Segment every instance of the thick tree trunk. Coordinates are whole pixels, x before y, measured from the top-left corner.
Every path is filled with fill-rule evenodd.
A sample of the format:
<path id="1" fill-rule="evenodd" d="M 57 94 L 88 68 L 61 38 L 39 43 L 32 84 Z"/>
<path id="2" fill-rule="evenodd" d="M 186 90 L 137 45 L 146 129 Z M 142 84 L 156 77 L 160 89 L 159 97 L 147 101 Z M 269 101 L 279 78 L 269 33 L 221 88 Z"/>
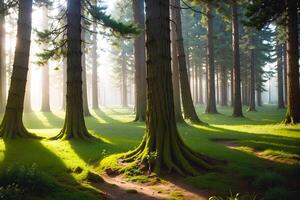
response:
<path id="1" fill-rule="evenodd" d="M 174 104 L 175 116 L 176 122 L 180 123 L 184 122 L 184 120 L 182 114 L 181 106 L 180 93 L 180 89 L 179 70 L 179 65 L 177 49 L 176 34 L 176 25 L 173 23 L 171 23 L 171 30 L 172 58 L 172 78 L 173 88 Z M 171 7 L 171 20 L 174 21 L 175 19 L 175 13 L 174 9 L 176 8 Z M 174 5 L 174 0 L 171 0 L 171 4 Z"/>
<path id="2" fill-rule="evenodd" d="M 207 3 L 207 31 L 208 51 L 208 83 L 207 81 L 208 87 L 208 98 L 206 110 L 206 113 L 214 114 L 217 113 L 216 103 L 215 84 L 215 73 L 214 58 L 214 54 L 213 33 L 214 35 L 213 28 L 213 22 L 212 7 L 211 3 Z"/>
<path id="3" fill-rule="evenodd" d="M 231 77 L 230 81 L 231 79 L 231 86 L 230 84 L 231 88 L 231 107 L 234 107 L 234 77 L 233 68 L 230 72 Z"/>
<path id="4" fill-rule="evenodd" d="M 171 67 L 170 36 L 169 7 L 169 0 L 146 0 L 146 26 L 147 40 L 146 44 L 147 48 L 147 84 L 148 88 L 147 95 L 147 110 L 146 133 L 142 142 L 139 147 L 132 151 L 123 155 L 123 163 L 133 161 L 134 167 L 139 166 L 145 166 L 149 172 L 154 171 L 159 174 L 163 170 L 174 172 L 184 175 L 188 174 L 195 175 L 204 169 L 212 169 L 208 159 L 193 151 L 186 146 L 180 136 L 177 129 L 176 124 L 174 108 Z"/>
<path id="5" fill-rule="evenodd" d="M 49 67 L 47 63 L 46 65 L 42 67 L 42 102 L 41 111 L 44 112 L 50 112 L 50 96 L 49 91 L 50 93 L 49 74 Z M 42 28 L 45 30 L 47 30 L 48 26 L 48 9 L 47 7 L 43 7 L 43 16 L 42 23 L 44 27 Z M 46 49 L 46 47 L 43 48 Z"/>
<path id="6" fill-rule="evenodd" d="M 145 27 L 144 0 L 133 0 L 133 10 L 134 20 L 142 31 L 141 35 L 134 40 L 134 50 L 135 68 L 135 72 L 136 106 L 136 114 L 135 121 L 145 121 L 146 117 L 146 67 L 145 44 L 145 33 L 144 31 Z"/>
<path id="7" fill-rule="evenodd" d="M 32 11 L 32 0 L 25 1 L 19 1 L 19 12 L 18 16 L 17 37 L 17 41 L 16 45 L 12 76 L 5 113 L 0 127 L 0 136 L 6 139 L 18 137 L 35 137 L 34 135 L 28 132 L 24 126 L 22 118 L 23 116 L 23 107 L 25 95 L 26 84 L 28 69 L 30 51 L 31 39 L 31 29 L 32 21 L 31 17 Z"/>
<path id="8" fill-rule="evenodd" d="M 284 65 L 284 70 L 283 68 L 284 72 L 284 102 L 286 106 L 287 104 L 287 100 L 288 102 L 287 97 L 287 59 L 286 42 L 283 47 L 283 51 Z"/>
<path id="9" fill-rule="evenodd" d="M 128 82 L 127 78 L 128 79 L 127 71 L 126 58 L 124 50 L 122 50 L 122 56 L 121 54 L 122 63 L 122 67 L 121 65 L 122 69 L 121 68 L 122 72 L 122 80 L 121 93 L 122 107 L 128 107 L 128 93 L 127 86 L 128 88 L 127 80 Z"/>
<path id="10" fill-rule="evenodd" d="M 250 91 L 249 106 L 248 111 L 256 111 L 255 94 L 255 79 L 256 81 L 255 74 L 256 74 L 255 71 L 255 49 L 251 49 L 250 52 L 250 84 Z M 251 42 L 253 46 L 254 41 L 253 34 L 251 37 Z"/>
<path id="11" fill-rule="evenodd" d="M 97 58 L 98 60 L 97 49 L 97 34 L 94 33 L 92 37 L 93 42 L 92 49 L 92 107 L 93 109 L 97 109 L 99 108 L 98 91 L 98 65 Z M 93 23 L 93 31 L 96 32 L 97 25 L 95 24 L 97 23 Z"/>
<path id="12" fill-rule="evenodd" d="M 70 26 L 67 26 L 67 88 L 66 109 L 66 113 L 64 125 L 62 131 L 56 136 L 51 139 L 87 139 L 92 137 L 88 132 L 85 123 L 83 112 L 82 72 L 82 57 L 81 34 L 81 0 L 68 0 L 67 5 L 67 24 Z"/>
<path id="13" fill-rule="evenodd" d="M 284 94 L 283 88 L 284 90 L 283 83 L 283 58 L 283 49 L 281 44 L 277 44 L 276 51 L 277 49 L 277 73 L 278 91 L 278 108 L 280 109 L 285 107 L 284 102 Z"/>
<path id="14" fill-rule="evenodd" d="M 182 30 L 181 18 L 180 9 L 178 9 L 180 7 L 180 0 L 175 0 L 174 3 L 174 7 L 177 8 L 177 9 L 173 9 L 175 13 L 176 18 L 175 23 L 176 21 L 176 28 L 177 26 L 176 33 L 178 54 L 179 66 L 180 78 L 181 94 L 183 106 L 184 114 L 184 118 L 196 123 L 202 123 L 198 117 L 193 103 L 190 86 L 188 76 L 186 59 L 183 41 Z"/>
<path id="15" fill-rule="evenodd" d="M 226 67 L 222 66 L 221 67 L 221 81 L 220 79 L 221 83 L 221 93 L 220 97 L 221 97 L 220 101 L 220 105 L 223 106 L 227 106 L 227 74 Z"/>
<path id="16" fill-rule="evenodd" d="M 196 105 L 199 104 L 199 95 L 198 91 L 199 93 L 198 88 L 198 66 L 195 62 L 194 69 L 195 69 L 194 72 L 194 79 L 195 87 L 194 85 L 195 89 L 195 103 Z"/>
<path id="17" fill-rule="evenodd" d="M 288 103 L 286 116 L 285 121 L 286 124 L 295 124 L 300 122 L 300 99 L 299 76 L 299 62 L 298 29 L 298 23 L 297 5 L 296 7 L 297 1 L 295 0 L 286 0 L 287 10 L 287 25 L 286 29 L 287 35 L 287 73 L 288 77 L 287 81 L 288 99 Z"/>
<path id="18" fill-rule="evenodd" d="M 62 63 L 63 67 L 62 65 L 63 68 L 62 71 L 63 69 L 62 74 L 63 72 L 62 76 L 63 74 L 62 90 L 62 110 L 65 110 L 66 108 L 66 102 L 67 86 L 67 58 L 63 58 Z"/>
<path id="19" fill-rule="evenodd" d="M 5 88 L 6 82 L 5 77 L 6 73 L 5 52 L 5 31 L 4 27 L 5 23 L 4 6 L 4 4 L 3 0 L 0 0 L 0 112 L 4 112 L 5 104 L 5 92 L 6 94 Z"/>
<path id="20" fill-rule="evenodd" d="M 203 79 L 202 81 L 203 77 L 203 70 L 201 65 L 199 68 L 199 75 L 198 73 L 199 79 L 199 104 L 202 104 L 200 105 L 204 104 L 203 91 Z"/>
<path id="21" fill-rule="evenodd" d="M 260 90 L 257 90 L 257 104 L 258 106 L 262 106 L 262 95 Z"/>
<path id="22" fill-rule="evenodd" d="M 219 92 L 220 88 L 219 85 L 220 87 L 219 78 L 220 76 L 219 71 L 220 70 L 216 69 L 216 104 L 219 105 L 220 103 L 220 95 L 219 97 L 220 91 Z"/>
<path id="23" fill-rule="evenodd" d="M 233 0 L 232 9 L 232 28 L 233 56 L 233 68 L 234 88 L 234 93 L 233 98 L 234 96 L 233 116 L 236 117 L 243 117 L 242 109 L 241 96 L 241 90 L 240 71 L 240 64 L 239 45 L 239 37 L 238 22 L 237 5 L 236 0 Z"/>

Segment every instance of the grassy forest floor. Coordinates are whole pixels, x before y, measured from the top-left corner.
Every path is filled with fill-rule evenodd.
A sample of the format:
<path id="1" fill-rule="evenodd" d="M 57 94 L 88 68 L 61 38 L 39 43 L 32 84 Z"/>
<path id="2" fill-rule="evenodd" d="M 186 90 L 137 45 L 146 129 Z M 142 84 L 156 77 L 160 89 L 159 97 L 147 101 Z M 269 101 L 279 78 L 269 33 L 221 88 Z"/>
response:
<path id="1" fill-rule="evenodd" d="M 253 198 L 256 194 L 259 200 L 263 196 L 267 199 L 299 199 L 300 177 L 300 125 L 294 126 L 286 126 L 279 123 L 284 118 L 285 110 L 279 110 L 274 106 L 267 106 L 259 107 L 257 112 L 247 113 L 245 107 L 245 118 L 231 118 L 231 107 L 219 107 L 218 109 L 221 114 L 211 115 L 203 113 L 204 107 L 198 106 L 197 110 L 202 121 L 209 122 L 208 126 L 189 124 L 177 125 L 184 140 L 189 146 L 197 151 L 215 158 L 227 160 L 227 164 L 220 166 L 221 170 L 205 173 L 196 177 L 178 178 L 176 184 L 180 180 L 184 187 L 190 187 L 203 192 L 204 196 L 211 196 L 216 195 L 227 196 L 231 193 L 245 195 L 250 194 Z M 144 124 L 131 122 L 134 118 L 133 111 L 129 109 L 109 108 L 103 108 L 92 112 L 93 117 L 86 117 L 86 123 L 90 131 L 101 138 L 103 142 L 62 141 L 40 140 L 25 140 L 21 139 L 8 141 L 0 140 L 0 186 L 10 184 L 10 187 L 0 187 L 0 192 L 10 195 L 21 193 L 25 196 L 31 195 L 30 199 L 52 199 L 97 199 L 106 198 L 99 191 L 98 185 L 90 183 L 102 182 L 101 178 L 95 175 L 101 171 L 99 164 L 103 157 L 116 153 L 127 151 L 138 145 L 144 134 Z M 25 113 L 24 120 L 27 128 L 32 132 L 44 137 L 51 137 L 58 133 L 63 124 L 63 112 L 53 113 Z M 128 180 L 139 182 L 151 181 L 149 177 L 132 173 Z M 170 191 L 167 198 L 183 199 L 184 195 L 177 191 Z M 135 190 L 126 190 L 127 197 L 137 195 Z M 115 183 L 108 183 L 102 188 L 117 187 Z M 161 179 L 168 182 L 173 182 L 167 175 Z M 156 188 L 157 193 L 164 193 Z M 16 187 L 13 183 L 18 183 Z"/>

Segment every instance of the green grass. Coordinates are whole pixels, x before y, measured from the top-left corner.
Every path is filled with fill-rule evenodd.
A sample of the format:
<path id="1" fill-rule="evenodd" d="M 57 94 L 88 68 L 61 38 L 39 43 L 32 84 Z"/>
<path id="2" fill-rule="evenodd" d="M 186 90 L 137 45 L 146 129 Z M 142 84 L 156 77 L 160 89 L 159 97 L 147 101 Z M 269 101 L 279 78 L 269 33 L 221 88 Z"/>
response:
<path id="1" fill-rule="evenodd" d="M 209 126 L 204 126 L 192 124 L 178 125 L 181 134 L 185 142 L 192 148 L 197 151 L 219 159 L 224 159 L 228 162 L 220 172 L 212 172 L 195 177 L 184 178 L 186 183 L 209 190 L 211 194 L 226 195 L 231 191 L 234 193 L 251 191 L 256 193 L 256 188 L 252 183 L 258 176 L 258 172 L 271 171 L 285 177 L 289 180 L 284 187 L 291 191 L 299 186 L 299 176 L 295 175 L 300 168 L 298 164 L 281 163 L 264 159 L 255 155 L 252 151 L 260 151 L 270 155 L 276 154 L 281 159 L 299 158 L 300 152 L 300 125 L 294 126 L 286 126 L 280 123 L 284 116 L 286 110 L 279 110 L 274 106 L 266 106 L 258 108 L 258 112 L 245 113 L 245 118 L 231 118 L 231 107 L 218 107 L 220 114 L 213 115 L 203 114 L 204 107 L 199 106 L 197 110 L 202 121 L 209 122 Z M 137 146 L 143 137 L 145 127 L 143 123 L 133 123 L 134 116 L 131 109 L 113 109 L 103 108 L 102 110 L 92 111 L 93 117 L 86 117 L 86 123 L 90 131 L 101 138 L 103 142 L 83 142 L 79 141 L 19 140 L 6 141 L 0 140 L 0 170 L 2 171 L 8 167 L 19 164 L 29 166 L 34 163 L 44 172 L 55 179 L 59 183 L 75 188 L 78 192 L 83 191 L 97 199 L 100 195 L 95 195 L 95 189 L 86 181 L 87 171 L 98 169 L 98 165 L 105 156 L 130 150 Z M 30 131 L 45 137 L 53 136 L 58 133 L 63 124 L 64 112 L 53 113 L 26 113 L 23 120 Z M 214 140 L 233 140 L 240 148 L 230 149 Z M 76 199 L 76 192 L 69 193 L 65 191 L 65 199 Z M 82 173 L 73 172 L 79 167 L 83 169 Z"/>

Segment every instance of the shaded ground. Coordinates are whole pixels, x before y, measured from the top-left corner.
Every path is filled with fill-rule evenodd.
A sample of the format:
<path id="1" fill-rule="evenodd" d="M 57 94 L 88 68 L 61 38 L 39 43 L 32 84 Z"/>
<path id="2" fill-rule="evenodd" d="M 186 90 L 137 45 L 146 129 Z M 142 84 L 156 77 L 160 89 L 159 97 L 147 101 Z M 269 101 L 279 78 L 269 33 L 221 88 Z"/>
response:
<path id="1" fill-rule="evenodd" d="M 185 142 L 192 148 L 197 151 L 215 158 L 228 160 L 228 164 L 219 167 L 223 168 L 223 172 L 210 172 L 194 177 L 188 177 L 179 182 L 186 186 L 191 186 L 188 190 L 195 188 L 201 191 L 206 191 L 210 195 L 227 195 L 231 192 L 236 193 L 265 195 L 269 190 L 279 186 L 289 194 L 300 189 L 299 164 L 298 160 L 300 153 L 300 125 L 294 126 L 285 126 L 280 123 L 284 116 L 286 110 L 279 110 L 274 106 L 266 106 L 258 108 L 258 112 L 249 113 L 245 112 L 246 118 L 231 118 L 232 111 L 230 107 L 218 107 L 220 114 L 215 115 L 203 114 L 204 107 L 197 107 L 201 120 L 209 123 L 209 127 L 191 124 L 179 125 L 180 132 Z M 29 140 L 18 140 L 6 143 L 0 139 L 0 170 L 16 164 L 30 165 L 35 163 L 44 171 L 62 183 L 69 185 L 81 191 L 86 191 L 92 194 L 96 192 L 95 199 L 99 199 L 99 188 L 89 184 L 85 179 L 88 171 L 98 169 L 99 161 L 104 157 L 111 154 L 130 150 L 139 144 L 143 136 L 145 127 L 143 123 L 131 123 L 134 118 L 132 110 L 112 108 L 107 109 L 92 111 L 93 117 L 86 117 L 87 126 L 90 131 L 100 137 L 103 142 L 95 142 L 91 143 L 76 141 L 55 141 L 43 140 L 38 142 Z M 31 113 L 25 114 L 25 125 L 33 132 L 45 137 L 55 136 L 62 126 L 64 114 L 60 112 L 53 113 Z M 256 183 L 266 172 L 270 172 L 286 179 L 278 185 L 273 184 L 267 186 Z M 216 140 L 233 142 L 234 145 L 215 143 Z M 78 166 L 84 171 L 80 173 L 73 173 Z M 267 155 L 273 159 L 266 159 Z M 235 148 L 229 148 L 225 146 L 232 146 Z M 102 192 L 107 192 L 104 187 Z M 279 162 L 281 158 L 285 162 Z M 294 160 L 288 162 L 288 158 Z M 180 185 L 176 181 L 174 185 Z M 115 194 L 113 190 L 109 193 Z M 74 199 L 70 197 L 66 199 Z"/>

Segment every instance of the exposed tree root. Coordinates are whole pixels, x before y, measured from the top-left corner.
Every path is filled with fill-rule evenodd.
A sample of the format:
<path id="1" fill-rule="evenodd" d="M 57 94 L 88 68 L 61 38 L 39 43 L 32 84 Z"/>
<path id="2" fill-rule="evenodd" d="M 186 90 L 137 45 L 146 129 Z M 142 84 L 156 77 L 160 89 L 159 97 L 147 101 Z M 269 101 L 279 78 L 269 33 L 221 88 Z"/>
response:
<path id="1" fill-rule="evenodd" d="M 88 132 L 85 126 L 78 126 L 78 124 L 74 124 L 74 126 L 68 126 L 64 125 L 63 129 L 61 130 L 59 134 L 49 139 L 52 140 L 60 140 L 58 139 L 67 140 L 76 139 L 85 140 L 89 140 L 98 139 L 96 138 Z"/>

